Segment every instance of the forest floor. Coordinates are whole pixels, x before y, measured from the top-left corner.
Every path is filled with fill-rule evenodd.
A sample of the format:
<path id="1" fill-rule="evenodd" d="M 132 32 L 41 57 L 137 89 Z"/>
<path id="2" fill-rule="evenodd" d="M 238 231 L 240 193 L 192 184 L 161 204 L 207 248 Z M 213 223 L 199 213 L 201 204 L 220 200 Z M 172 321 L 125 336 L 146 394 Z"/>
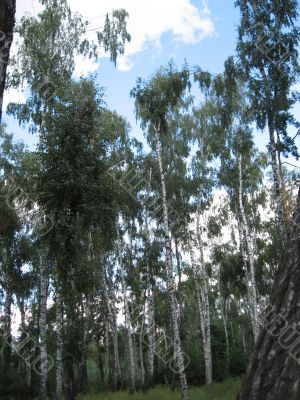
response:
<path id="1" fill-rule="evenodd" d="M 169 388 L 162 386 L 158 386 L 146 393 L 138 392 L 134 394 L 128 394 L 128 392 L 106 393 L 87 395 L 82 398 L 82 400 L 180 400 L 180 395 L 178 391 L 173 392 Z M 190 400 L 235 400 L 240 387 L 241 382 L 240 379 L 232 378 L 221 383 L 217 383 L 212 386 L 210 390 L 208 390 L 204 387 L 198 388 L 190 388 L 189 395 Z"/>

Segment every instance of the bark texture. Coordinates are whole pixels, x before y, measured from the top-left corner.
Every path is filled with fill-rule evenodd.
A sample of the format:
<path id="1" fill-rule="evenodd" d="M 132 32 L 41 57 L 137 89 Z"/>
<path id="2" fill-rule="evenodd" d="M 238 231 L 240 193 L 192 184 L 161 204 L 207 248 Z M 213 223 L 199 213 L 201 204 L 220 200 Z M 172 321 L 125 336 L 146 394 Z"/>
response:
<path id="1" fill-rule="evenodd" d="M 211 385 L 212 381 L 212 363 L 211 346 L 210 323 L 209 301 L 208 298 L 207 277 L 205 273 L 202 269 L 201 262 L 196 260 L 196 256 L 192 247 L 190 247 L 190 254 L 191 262 L 193 270 L 193 275 L 195 282 L 196 291 L 197 307 L 199 315 L 200 324 L 203 347 L 205 366 L 206 385 Z"/>
<path id="2" fill-rule="evenodd" d="M 2 113 L 3 99 L 6 79 L 7 67 L 9 59 L 9 55 L 11 46 L 13 39 L 13 33 L 15 22 L 16 0 L 1 0 L 0 11 L 0 124 L 2 119 Z"/>
<path id="3" fill-rule="evenodd" d="M 144 241 L 144 245 L 146 261 L 147 285 L 146 296 L 147 310 L 146 315 L 146 319 L 148 338 L 148 360 L 146 371 L 147 369 L 147 386 L 153 386 L 154 378 L 154 363 L 155 341 L 155 287 L 153 274 L 152 269 L 150 265 L 151 263 L 148 252 L 150 241 L 150 234 L 148 222 L 148 214 L 146 209 L 145 211 L 145 221 L 144 232 L 145 236 Z M 151 171 L 150 173 L 149 186 L 149 191 L 150 189 Z"/>
<path id="4" fill-rule="evenodd" d="M 71 207 L 69 213 L 69 218 L 68 222 L 69 226 L 68 231 L 69 229 L 68 235 L 65 241 L 65 258 L 63 268 L 68 268 L 64 272 L 65 278 L 64 287 L 62 293 L 62 300 L 65 308 L 66 316 L 66 321 L 65 328 L 66 336 L 64 341 L 63 356 L 64 380 L 64 396 L 66 400 L 76 400 L 76 391 L 75 370 L 76 360 L 73 350 L 74 346 L 79 346 L 78 333 L 76 326 L 78 319 L 77 293 L 75 285 L 75 273 L 77 261 L 76 252 L 76 230 L 78 214 L 75 207 Z"/>
<path id="5" fill-rule="evenodd" d="M 115 295 L 113 291 L 105 276 L 105 271 L 103 275 L 104 291 L 105 299 L 107 307 L 108 312 L 109 326 L 111 333 L 112 337 L 113 349 L 113 390 L 118 390 L 120 386 L 121 380 L 121 371 L 119 353 L 118 335 L 117 320 L 117 310 L 115 305 L 116 303 Z"/>
<path id="6" fill-rule="evenodd" d="M 159 167 L 163 209 L 163 227 L 165 239 L 165 249 L 167 280 L 167 288 L 171 311 L 171 317 L 173 329 L 174 349 L 176 364 L 179 376 L 181 395 L 182 400 L 188 400 L 188 389 L 182 347 L 179 329 L 179 325 L 177 304 L 175 284 L 173 273 L 171 244 L 171 240 L 169 226 L 169 214 L 167 198 L 166 185 L 164 171 L 162 161 L 162 154 L 160 132 L 160 127 L 156 127 L 155 132 L 156 150 Z"/>
<path id="7" fill-rule="evenodd" d="M 134 393 L 136 386 L 136 370 L 134 352 L 133 333 L 130 313 L 126 291 L 125 290 L 124 299 L 125 321 L 126 332 L 127 336 L 128 352 L 129 358 L 130 380 L 130 391 Z"/>
<path id="8" fill-rule="evenodd" d="M 130 380 L 130 392 L 134 392 L 136 388 L 136 367 L 134 351 L 135 347 L 134 344 L 133 329 L 130 312 L 127 294 L 127 289 L 124 275 L 123 274 L 123 263 L 122 250 L 123 252 L 121 241 L 119 236 L 117 243 L 118 247 L 119 264 L 122 278 L 122 285 L 124 306 L 125 322 L 126 339 L 128 355 Z"/>
<path id="9" fill-rule="evenodd" d="M 246 265 L 246 270 L 249 266 L 249 271 L 246 275 L 248 278 L 247 284 L 248 294 L 250 305 L 250 314 L 253 336 L 255 341 L 257 340 L 259 333 L 258 310 L 258 301 L 256 281 L 255 274 L 255 261 L 253 241 L 250 232 L 248 221 L 247 219 L 243 201 L 243 185 L 242 162 L 242 158 L 240 154 L 238 161 L 239 171 L 239 211 L 241 218 L 241 222 L 242 246 L 244 246 L 246 253 L 242 252 L 243 257 Z"/>
<path id="10" fill-rule="evenodd" d="M 145 386 L 145 371 L 144 364 L 143 345 L 143 339 L 144 321 L 142 316 L 142 320 L 140 324 L 139 341 L 139 346 L 140 364 L 140 379 L 141 387 L 144 388 Z"/>
<path id="11" fill-rule="evenodd" d="M 62 339 L 63 323 L 62 302 L 59 292 L 56 296 L 56 400 L 62 400 L 63 380 L 63 370 L 62 361 L 63 341 Z"/>
<path id="12" fill-rule="evenodd" d="M 197 243 L 199 251 L 200 281 L 199 287 L 200 303 L 198 302 L 201 307 L 200 311 L 202 318 L 202 327 L 201 327 L 204 343 L 204 353 L 206 376 L 206 385 L 212 385 L 212 362 L 211 339 L 211 331 L 210 312 L 209 297 L 208 276 L 205 264 L 204 257 L 203 241 L 202 238 L 203 237 L 202 228 L 200 222 L 200 214 L 198 211 L 196 218 L 196 233 Z"/>
<path id="13" fill-rule="evenodd" d="M 277 160 L 277 153 L 275 140 L 274 133 L 274 128 L 270 121 L 269 124 L 269 151 L 271 158 L 272 175 L 273 175 L 274 190 L 277 212 L 278 222 L 279 226 L 279 230 L 283 246 L 283 248 L 287 241 L 287 232 L 285 222 L 284 202 L 282 190 L 280 183 L 279 167 Z M 272 119 L 269 117 L 269 121 Z"/>
<path id="14" fill-rule="evenodd" d="M 47 383 L 48 369 L 47 346 L 47 323 L 46 319 L 47 315 L 47 284 L 46 261 L 45 253 L 42 249 L 40 252 L 40 272 L 39 270 L 40 278 L 40 305 L 39 328 L 40 349 L 41 365 L 40 389 L 39 398 L 41 400 L 47 400 Z"/>
<path id="15" fill-rule="evenodd" d="M 154 362 L 155 340 L 155 314 L 154 291 L 154 285 L 150 283 L 149 285 L 147 297 L 148 305 L 147 321 L 148 323 L 148 338 L 149 342 L 148 351 L 148 372 L 149 386 L 153 386 L 154 376 Z"/>
<path id="16" fill-rule="evenodd" d="M 9 377 L 11 358 L 11 351 L 12 336 L 11 331 L 12 317 L 11 313 L 12 297 L 12 291 L 9 285 L 6 290 L 6 294 L 4 308 L 4 333 L 3 338 L 4 336 L 3 349 L 3 364 L 2 366 L 3 370 L 2 374 L 5 379 Z"/>
<path id="17" fill-rule="evenodd" d="M 280 400 L 284 399 L 295 400 L 300 399 L 300 310 L 299 306 L 300 302 L 300 189 L 292 222 L 291 237 L 287 246 L 286 253 L 278 274 L 270 300 L 270 305 L 265 311 L 262 321 L 263 326 L 259 337 L 240 393 L 236 399 L 241 400 Z"/>
<path id="18" fill-rule="evenodd" d="M 21 335 L 20 340 L 21 342 L 25 341 L 27 336 L 26 331 L 26 325 L 25 304 L 25 297 L 22 295 L 17 295 L 17 302 L 20 313 L 21 319 Z M 31 367 L 30 363 L 23 360 L 22 359 L 22 364 L 23 362 L 24 366 L 26 377 L 25 376 L 26 386 L 25 392 L 28 399 L 31 395 L 30 396 L 31 384 Z"/>

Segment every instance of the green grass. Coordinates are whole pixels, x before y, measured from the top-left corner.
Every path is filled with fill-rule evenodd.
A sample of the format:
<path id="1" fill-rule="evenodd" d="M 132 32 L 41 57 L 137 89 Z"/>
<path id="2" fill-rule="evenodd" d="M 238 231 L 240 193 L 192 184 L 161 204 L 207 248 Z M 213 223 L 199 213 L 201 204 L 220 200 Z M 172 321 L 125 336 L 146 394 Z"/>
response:
<path id="1" fill-rule="evenodd" d="M 146 393 L 139 392 L 130 395 L 126 392 L 108 393 L 104 393 L 84 396 L 82 400 L 180 400 L 180 395 L 178 391 L 172 392 L 169 388 L 162 386 L 158 386 Z M 214 384 L 210 390 L 203 387 L 190 389 L 189 394 L 190 400 L 235 400 L 240 387 L 240 379 L 229 379 L 221 383 Z"/>

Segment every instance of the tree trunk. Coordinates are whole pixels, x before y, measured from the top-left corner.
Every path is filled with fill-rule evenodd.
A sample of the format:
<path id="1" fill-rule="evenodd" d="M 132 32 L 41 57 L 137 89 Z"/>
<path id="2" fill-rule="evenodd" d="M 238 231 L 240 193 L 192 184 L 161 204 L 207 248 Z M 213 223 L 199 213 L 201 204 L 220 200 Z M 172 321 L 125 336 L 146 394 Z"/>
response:
<path id="1" fill-rule="evenodd" d="M 136 369 L 134 351 L 134 347 L 132 333 L 132 325 L 129 307 L 128 302 L 126 284 L 124 277 L 123 266 L 123 261 L 121 240 L 118 236 L 117 245 L 117 249 L 119 261 L 119 266 L 122 280 L 123 298 L 124 303 L 125 325 L 126 339 L 129 363 L 130 381 L 130 392 L 134 392 L 136 388 Z"/>
<path id="2" fill-rule="evenodd" d="M 145 374 L 144 361 L 143 344 L 143 340 L 144 322 L 143 317 L 142 315 L 142 320 L 140 325 L 139 340 L 139 344 L 140 362 L 140 372 L 141 386 L 144 390 L 145 384 Z"/>
<path id="3" fill-rule="evenodd" d="M 104 344 L 104 352 L 105 350 L 104 358 L 104 382 L 105 388 L 106 390 L 109 386 L 110 370 L 110 362 L 109 337 L 108 324 L 105 324 Z"/>
<path id="4" fill-rule="evenodd" d="M 200 286 L 201 290 L 200 292 L 203 308 L 203 314 L 205 325 L 204 329 L 205 329 L 206 342 L 205 347 L 205 353 L 206 379 L 206 385 L 210 386 L 212 383 L 212 364 L 211 341 L 211 337 L 210 314 L 209 297 L 208 288 L 208 277 L 205 264 L 204 257 L 203 245 L 202 236 L 202 229 L 200 225 L 200 214 L 198 210 L 196 218 L 196 233 L 200 257 L 201 277 L 202 277 Z"/>
<path id="5" fill-rule="evenodd" d="M 242 223 L 241 225 L 243 236 L 243 244 L 246 250 L 247 256 L 247 260 L 244 260 L 247 270 L 247 265 L 246 261 L 248 261 L 249 267 L 249 274 L 250 282 L 247 282 L 247 286 L 249 295 L 251 311 L 250 312 L 251 321 L 252 325 L 252 330 L 255 343 L 259 334 L 258 308 L 258 304 L 256 282 L 255 275 L 254 254 L 252 238 L 249 231 L 248 223 L 243 203 L 243 189 L 242 166 L 242 158 L 240 154 L 238 161 L 239 171 L 239 206 Z"/>
<path id="6" fill-rule="evenodd" d="M 57 291 L 56 298 L 56 400 L 62 400 L 63 378 L 62 354 L 63 348 L 62 332 L 63 328 L 63 318 L 62 303 L 61 298 L 59 293 Z"/>
<path id="7" fill-rule="evenodd" d="M 179 375 L 181 395 L 182 400 L 188 400 L 188 389 L 185 371 L 184 358 L 182 350 L 181 337 L 180 339 L 177 305 L 175 285 L 173 274 L 172 262 L 171 241 L 169 226 L 169 216 L 167 199 L 166 186 L 163 166 L 162 161 L 162 155 L 160 133 L 160 126 L 155 131 L 156 150 L 158 161 L 160 174 L 163 211 L 163 227 L 165 239 L 166 262 L 167 276 L 167 287 L 171 310 L 171 318 L 173 327 L 174 351 L 175 351 L 176 363 Z"/>
<path id="8" fill-rule="evenodd" d="M 221 309 L 222 318 L 224 329 L 225 336 L 226 350 L 226 370 L 227 374 L 229 374 L 230 366 L 230 352 L 229 339 L 227 325 L 227 302 L 226 300 L 221 302 L 223 303 Z"/>
<path id="9" fill-rule="evenodd" d="M 107 282 L 106 274 L 106 270 L 103 261 L 103 283 L 104 289 L 103 287 L 105 299 L 108 312 L 109 325 L 111 332 L 112 336 L 113 350 L 113 359 L 114 357 L 113 366 L 114 366 L 113 371 L 113 390 L 118 390 L 120 386 L 121 380 L 121 371 L 119 355 L 118 333 L 117 320 L 117 312 L 115 304 L 116 302 L 115 296 L 111 287 L 110 283 Z"/>
<path id="10" fill-rule="evenodd" d="M 84 329 L 83 335 L 81 336 L 80 347 L 81 347 L 80 352 L 78 370 L 78 375 L 76 387 L 76 394 L 81 394 L 86 392 L 87 388 L 88 379 L 87 364 L 87 357 L 89 344 L 92 339 L 91 331 L 92 331 L 91 321 L 95 320 L 91 312 L 91 308 L 90 306 L 93 302 L 91 294 L 85 295 L 85 303 L 83 300 L 82 304 L 81 319 Z M 93 251 L 91 251 L 92 256 L 90 260 L 94 259 L 93 255 Z"/>
<path id="11" fill-rule="evenodd" d="M 25 341 L 27 336 L 26 331 L 25 307 L 25 298 L 21 295 L 22 296 L 17 296 L 17 301 L 20 312 L 21 320 L 21 335 L 20 340 L 21 342 Z M 28 398 L 30 397 L 31 383 L 31 367 L 30 362 L 23 361 L 25 371 L 26 375 L 25 382 L 26 380 L 26 394 Z"/>
<path id="12" fill-rule="evenodd" d="M 9 57 L 11 45 L 13 40 L 13 31 L 15 23 L 16 0 L 2 0 L 0 10 L 0 124 L 2 120 L 2 115 L 3 99 L 5 87 L 7 67 L 9 61 Z"/>
<path id="13" fill-rule="evenodd" d="M 229 337 L 227 324 L 228 318 L 228 299 L 225 299 L 222 295 L 221 286 L 220 275 L 220 271 L 219 269 L 218 286 L 217 286 L 220 299 L 220 310 L 224 328 L 225 339 L 226 347 L 226 374 L 229 375 L 230 367 L 230 352 Z"/>
<path id="14" fill-rule="evenodd" d="M 147 386 L 152 388 L 154 381 L 154 363 L 155 341 L 155 307 L 154 298 L 155 284 L 153 274 L 150 265 L 150 261 L 148 249 L 150 238 L 149 240 L 150 235 L 148 221 L 148 214 L 146 209 L 145 211 L 145 232 L 144 247 L 145 251 L 147 283 L 146 299 L 147 307 L 146 322 L 148 325 L 147 329 L 148 341 L 148 351 Z M 148 186 L 150 192 L 150 178 Z"/>
<path id="15" fill-rule="evenodd" d="M 178 276 L 178 284 L 179 288 L 181 287 L 182 275 L 181 266 L 181 262 L 180 255 L 178 247 L 178 239 L 176 238 L 174 238 L 175 246 L 175 250 L 177 266 Z"/>
<path id="16" fill-rule="evenodd" d="M 291 210 L 291 197 L 288 193 L 286 189 L 285 179 L 284 174 L 282 168 L 281 153 L 278 149 L 277 151 L 278 169 L 280 180 L 281 188 L 282 204 L 284 211 L 285 225 L 288 232 L 288 227 L 290 226 Z M 281 143 L 280 142 L 280 136 L 278 130 L 277 132 L 277 144 Z"/>
<path id="17" fill-rule="evenodd" d="M 47 315 L 47 287 L 46 256 L 44 250 L 40 250 L 40 267 L 39 271 L 40 279 L 40 306 L 39 329 L 39 339 L 41 362 L 41 367 L 40 387 L 39 400 L 47 400 L 47 381 L 48 369 L 47 346 L 47 323 L 46 319 Z"/>
<path id="18" fill-rule="evenodd" d="M 295 400 L 300 399 L 300 335 L 299 331 L 300 319 L 300 311 L 299 307 L 300 301 L 300 190 L 299 190 L 296 208 L 293 216 L 291 234 L 286 253 L 277 276 L 270 300 L 270 305 L 265 312 L 262 321 L 263 328 L 257 341 L 241 392 L 238 396 L 238 400 L 280 400 L 284 399 Z"/>
<path id="19" fill-rule="evenodd" d="M 70 210 L 69 225 L 69 231 L 65 243 L 65 251 L 64 268 L 68 269 L 64 271 L 65 283 L 64 281 L 63 301 L 66 313 L 66 332 L 63 351 L 64 355 L 64 378 L 65 400 L 75 400 L 76 396 L 76 387 L 74 371 L 75 367 L 74 346 L 79 346 L 78 329 L 77 324 L 78 320 L 77 299 L 77 294 L 75 286 L 76 251 L 76 236 L 77 214 L 76 210 L 71 208 Z"/>
<path id="20" fill-rule="evenodd" d="M 134 353 L 134 349 L 132 333 L 132 327 L 130 313 L 128 305 L 128 301 L 126 291 L 124 288 L 124 299 L 125 321 L 125 327 L 127 340 L 128 348 L 129 365 L 130 375 L 130 392 L 134 392 L 136 388 L 136 384 L 135 380 L 136 374 L 135 360 Z"/>
<path id="21" fill-rule="evenodd" d="M 3 252 L 2 267 L 4 278 L 5 301 L 4 304 L 4 318 L 3 323 L 4 327 L 3 334 L 3 344 L 2 373 L 2 382 L 9 382 L 10 371 L 11 353 L 11 344 L 12 340 L 11 329 L 11 314 L 12 296 L 13 296 L 11 284 L 11 269 L 12 267 L 10 258 L 8 255 L 7 248 L 4 246 Z M 7 247 L 10 248 L 10 246 Z"/>
<path id="22" fill-rule="evenodd" d="M 118 334 L 116 316 L 115 306 L 113 304 L 113 311 L 111 306 L 109 304 L 109 309 L 110 325 L 112 333 L 113 349 L 114 364 L 113 377 L 113 386 L 114 390 L 118 389 L 120 385 L 121 376 L 121 372 L 119 356 Z"/>
<path id="23" fill-rule="evenodd" d="M 190 246 L 190 254 L 191 260 L 194 276 L 196 288 L 197 308 L 198 308 L 202 339 L 205 365 L 206 385 L 210 386 L 212 383 L 212 366 L 211 347 L 210 324 L 210 318 L 207 285 L 206 281 L 208 276 L 204 275 L 200 265 L 196 262 L 195 255 L 192 248 Z"/>
<path id="24" fill-rule="evenodd" d="M 277 160 L 277 153 L 274 134 L 274 128 L 271 123 L 269 117 L 268 129 L 269 127 L 269 151 L 271 158 L 271 163 L 273 178 L 274 188 L 275 194 L 275 198 L 280 235 L 283 246 L 283 249 L 287 241 L 287 233 L 285 223 L 285 219 L 283 201 L 281 188 L 280 183 L 279 170 Z"/>
<path id="25" fill-rule="evenodd" d="M 12 292 L 9 284 L 6 288 L 6 292 L 4 308 L 4 331 L 3 352 L 3 372 L 2 374 L 4 382 L 7 376 L 9 380 L 10 373 L 11 353 L 11 344 L 12 340 L 11 329 L 11 314 L 12 296 Z"/>
<path id="26" fill-rule="evenodd" d="M 193 247 L 198 249 L 199 253 L 199 262 L 196 261 L 193 249 L 190 247 L 190 252 L 196 287 L 196 292 L 198 308 L 200 319 L 201 330 L 203 343 L 204 357 L 205 362 L 206 384 L 209 387 L 212 383 L 212 365 L 211 342 L 210 319 L 210 312 L 208 290 L 208 278 L 204 260 L 202 236 L 202 230 L 200 224 L 200 213 L 198 209 L 196 216 L 196 241 L 194 241 Z"/>
<path id="27" fill-rule="evenodd" d="M 154 296 L 154 285 L 150 284 L 148 290 L 147 298 L 148 302 L 148 311 L 147 315 L 148 325 L 148 329 L 147 329 L 149 345 L 148 348 L 148 374 L 149 378 L 148 379 L 148 383 L 150 387 L 153 385 L 154 379 L 154 362 L 155 340 L 155 319 Z"/>

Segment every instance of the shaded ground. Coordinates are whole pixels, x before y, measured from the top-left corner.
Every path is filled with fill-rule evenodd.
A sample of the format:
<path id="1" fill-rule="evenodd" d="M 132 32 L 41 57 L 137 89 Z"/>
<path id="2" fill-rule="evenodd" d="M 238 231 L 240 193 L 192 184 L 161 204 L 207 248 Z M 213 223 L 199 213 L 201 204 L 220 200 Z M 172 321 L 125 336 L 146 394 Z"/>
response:
<path id="1" fill-rule="evenodd" d="M 119 392 L 111 394 L 104 393 L 92 395 L 87 395 L 83 397 L 83 400 L 180 400 L 180 396 L 178 391 L 172 392 L 168 387 L 158 386 L 145 394 L 140 392 L 130 395 L 125 392 Z M 214 384 L 210 391 L 205 388 L 192 388 L 190 391 L 190 400 L 235 400 L 235 399 L 240 387 L 240 379 L 229 379 L 221 383 Z"/>

